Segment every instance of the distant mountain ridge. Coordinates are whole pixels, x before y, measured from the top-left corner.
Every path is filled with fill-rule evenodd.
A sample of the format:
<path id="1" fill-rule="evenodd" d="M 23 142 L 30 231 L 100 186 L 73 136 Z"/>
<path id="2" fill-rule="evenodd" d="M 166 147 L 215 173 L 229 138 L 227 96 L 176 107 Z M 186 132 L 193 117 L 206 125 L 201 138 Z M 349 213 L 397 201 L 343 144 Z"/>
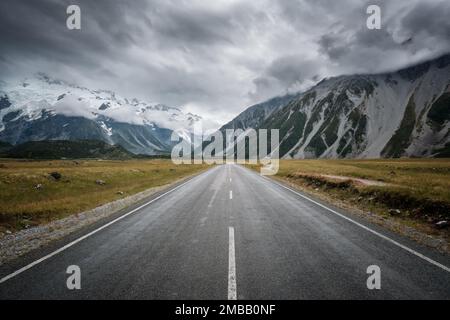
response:
<path id="1" fill-rule="evenodd" d="M 251 106 L 241 113 L 231 121 L 226 124 L 222 126 L 220 130 L 231 129 L 241 129 L 245 130 L 249 128 L 255 128 L 260 124 L 270 115 L 275 111 L 284 106 L 295 98 L 301 94 L 285 94 L 287 95 L 272 98 L 264 102 Z"/>
<path id="2" fill-rule="evenodd" d="M 90 158 L 117 160 L 125 160 L 134 158 L 136 156 L 118 145 L 110 145 L 102 141 L 88 140 L 51 140 L 49 141 L 30 141 L 19 145 L 13 146 L 10 145 L 8 148 L 0 148 L 0 157 L 15 158 L 38 159 L 61 159 L 65 158 L 69 159 Z"/>
<path id="3" fill-rule="evenodd" d="M 224 130 L 231 127 L 280 130 L 280 156 L 287 158 L 354 158 L 407 157 L 437 157 L 449 154 L 450 146 L 450 54 L 445 56 L 394 72 L 380 74 L 354 75 L 341 76 L 324 80 L 305 92 L 297 95 L 275 98 L 247 109 L 220 130 Z M 279 100 L 285 105 L 278 105 Z"/>
<path id="4" fill-rule="evenodd" d="M 99 140 L 111 144 L 119 144 L 129 151 L 138 154 L 165 154 L 169 153 L 174 143 L 170 139 L 171 134 L 175 130 L 183 135 L 197 121 L 202 120 L 199 116 L 189 113 L 183 113 L 180 109 L 166 106 L 161 104 L 144 102 L 137 99 L 127 99 L 107 90 L 93 90 L 53 79 L 42 73 L 16 83 L 8 83 L 0 80 L 0 140 L 14 145 L 29 141 L 50 140 Z"/>
<path id="5" fill-rule="evenodd" d="M 393 72 L 379 74 L 347 75 L 326 79 L 304 92 L 277 97 L 250 107 L 220 129 L 280 129 L 280 156 L 287 158 L 354 158 L 407 157 L 441 157 L 450 155 L 450 54 L 439 58 Z M 0 82 L 0 141 L 15 145 L 30 141 L 55 140 L 99 140 L 111 145 L 121 145 L 130 153 L 151 155 L 168 154 L 175 143 L 169 140 L 174 129 L 180 137 L 189 137 L 193 123 L 201 120 L 200 116 L 183 113 L 180 109 L 121 97 L 110 91 L 88 89 L 50 78 L 42 73 L 37 76 L 17 83 Z"/>

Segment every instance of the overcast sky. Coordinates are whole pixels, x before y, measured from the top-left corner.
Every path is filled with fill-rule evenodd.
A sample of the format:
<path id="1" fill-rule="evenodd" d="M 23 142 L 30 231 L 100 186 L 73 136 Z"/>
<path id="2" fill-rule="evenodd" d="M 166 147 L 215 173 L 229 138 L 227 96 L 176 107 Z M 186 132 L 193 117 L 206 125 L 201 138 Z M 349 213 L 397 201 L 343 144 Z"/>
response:
<path id="1" fill-rule="evenodd" d="M 273 96 L 307 88 L 325 77 L 342 74 L 389 71 L 450 52 L 450 0 L 396 0 L 376 1 L 354 0 L 188 0 L 137 0 L 131 1 L 109 0 L 1 0 L 0 8 L 0 78 L 21 77 L 41 71 L 53 76 L 94 89 L 110 89 L 126 97 L 134 97 L 178 107 L 200 115 L 218 126 L 225 123 L 249 106 Z M 382 11 L 382 30 L 368 30 L 366 26 L 368 4 L 378 4 Z M 81 30 L 68 30 L 66 26 L 66 9 L 69 4 L 78 4 L 81 9 Z"/>

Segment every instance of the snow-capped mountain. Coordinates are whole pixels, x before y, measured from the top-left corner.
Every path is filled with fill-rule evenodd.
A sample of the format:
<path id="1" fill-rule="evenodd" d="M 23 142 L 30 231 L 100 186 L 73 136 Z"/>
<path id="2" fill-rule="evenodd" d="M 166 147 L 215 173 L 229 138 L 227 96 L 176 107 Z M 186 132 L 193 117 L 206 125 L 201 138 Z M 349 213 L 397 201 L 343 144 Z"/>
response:
<path id="1" fill-rule="evenodd" d="M 323 80 L 306 92 L 274 98 L 249 108 L 220 129 L 246 129 L 253 128 L 280 129 L 280 156 L 287 158 L 370 158 L 411 156 L 415 157 L 450 156 L 450 54 L 437 59 L 395 72 L 370 75 L 348 75 Z M 202 118 L 196 115 L 183 113 L 180 109 L 121 97 L 110 91 L 88 89 L 50 78 L 42 73 L 28 79 L 14 83 L 0 82 L 0 141 L 16 144 L 38 140 L 77 140 L 82 139 L 99 140 L 112 144 L 119 144 L 129 151 L 138 154 L 155 154 L 169 152 L 174 143 L 169 139 L 174 129 L 180 137 L 190 140 L 191 127 Z"/>
<path id="2" fill-rule="evenodd" d="M 159 104 L 153 104 L 133 99 L 124 98 L 110 91 L 102 90 L 94 90 L 70 84 L 60 80 L 51 79 L 47 75 L 40 73 L 30 78 L 14 83 L 0 82 L 0 140 L 14 144 L 21 143 L 32 140 L 65 140 L 88 139 L 99 140 L 112 144 L 119 144 L 129 151 L 138 154 L 155 154 L 169 152 L 173 143 L 169 140 L 173 130 L 178 131 L 185 136 L 194 123 L 202 118 L 191 113 L 185 114 L 180 109 Z"/>
<path id="3" fill-rule="evenodd" d="M 239 117 L 223 127 L 224 130 L 237 122 L 242 129 L 251 128 L 280 129 L 280 156 L 287 158 L 357 158 L 450 156 L 450 54 L 437 59 L 395 72 L 382 74 L 341 76 L 323 80 L 311 89 L 292 98 L 282 107 L 272 104 L 271 112 L 264 117 L 253 118 L 252 114 L 264 114 L 263 109 L 259 112 L 254 107 L 243 112 Z"/>

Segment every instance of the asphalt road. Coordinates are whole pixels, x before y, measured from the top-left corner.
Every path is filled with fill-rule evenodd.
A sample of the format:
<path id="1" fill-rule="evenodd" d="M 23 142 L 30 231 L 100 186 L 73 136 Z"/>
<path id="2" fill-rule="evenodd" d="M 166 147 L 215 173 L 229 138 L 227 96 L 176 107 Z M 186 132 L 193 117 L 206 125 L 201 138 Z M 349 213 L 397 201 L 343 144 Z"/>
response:
<path id="1" fill-rule="evenodd" d="M 34 261 L 34 265 L 15 274 L 9 271 L 0 275 L 0 299 L 260 299 L 450 299 L 450 258 L 365 222 L 360 221 L 338 209 L 312 201 L 239 165 L 223 165 L 212 168 L 143 207 L 81 239 L 76 240 L 49 257 Z M 69 275 L 65 271 L 69 265 L 78 265 L 81 271 L 81 290 L 69 290 L 65 284 Z M 381 289 L 367 289 L 367 268 L 370 264 L 379 266 L 381 273 Z"/>

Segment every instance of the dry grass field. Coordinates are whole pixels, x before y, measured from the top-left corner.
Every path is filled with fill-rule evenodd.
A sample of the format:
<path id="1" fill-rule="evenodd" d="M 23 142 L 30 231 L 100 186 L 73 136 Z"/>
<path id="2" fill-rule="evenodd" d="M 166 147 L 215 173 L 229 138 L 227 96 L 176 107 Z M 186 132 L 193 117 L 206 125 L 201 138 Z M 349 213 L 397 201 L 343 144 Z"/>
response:
<path id="1" fill-rule="evenodd" d="M 207 166 L 195 165 L 175 165 L 169 160 L 156 160 L 147 160 L 105 161 L 93 160 L 22 161 L 16 160 L 0 160 L 0 230 L 17 230 L 30 227 L 72 214 L 84 211 L 115 200 L 131 195 L 150 188 L 165 185 L 178 179 L 191 175 L 207 168 Z M 59 173 L 60 177 L 56 174 L 53 178 L 51 173 Z"/>
<path id="2" fill-rule="evenodd" d="M 426 198 L 445 201 L 450 203 L 450 159 L 382 159 L 380 160 L 283 160 L 280 166 L 279 176 L 286 177 L 291 174 L 305 172 L 303 173 L 314 175 L 335 175 L 366 179 L 383 182 L 389 185 L 388 189 L 394 191 L 402 192 L 418 198 Z"/>
<path id="3" fill-rule="evenodd" d="M 84 211 L 153 187 L 161 186 L 206 169 L 207 165 L 175 165 L 169 160 L 149 160 L 104 161 L 94 160 L 58 160 L 54 161 L 0 160 L 0 231 L 9 230 L 18 230 L 37 225 L 75 213 Z M 381 160 L 282 160 L 276 177 L 290 182 L 307 191 L 324 194 L 331 197 L 331 201 L 342 201 L 364 210 L 374 212 L 383 216 L 425 223 L 431 226 L 442 220 L 450 220 L 450 159 L 383 159 Z M 52 177 L 51 173 L 57 173 L 61 176 Z"/>
<path id="4" fill-rule="evenodd" d="M 379 159 L 375 160 L 281 160 L 280 169 L 276 177 L 290 182 L 307 191 L 325 194 L 331 197 L 331 200 L 340 200 L 364 210 L 374 212 L 384 216 L 425 223 L 431 226 L 442 220 L 450 220 L 450 159 Z"/>

